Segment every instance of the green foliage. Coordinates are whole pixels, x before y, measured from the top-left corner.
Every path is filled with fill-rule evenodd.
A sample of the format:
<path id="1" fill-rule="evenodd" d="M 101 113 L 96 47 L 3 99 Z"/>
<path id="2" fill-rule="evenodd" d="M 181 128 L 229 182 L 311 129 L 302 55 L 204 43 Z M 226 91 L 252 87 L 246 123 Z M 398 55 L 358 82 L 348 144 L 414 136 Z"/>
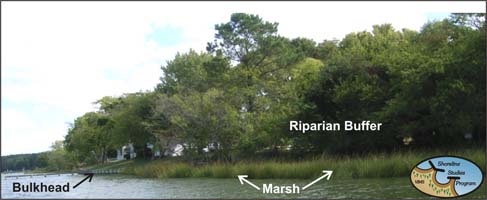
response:
<path id="1" fill-rule="evenodd" d="M 73 163 L 76 163 L 74 159 L 71 154 L 67 153 L 64 147 L 63 141 L 55 141 L 51 147 L 52 150 L 44 153 L 42 153 L 46 156 L 47 164 L 46 170 L 51 171 L 71 170 L 72 169 L 76 167 Z"/>
<path id="2" fill-rule="evenodd" d="M 196 177 L 219 178 L 234 178 L 238 175 L 245 174 L 256 179 L 309 179 L 319 177 L 324 165 L 334 171 L 333 176 L 340 179 L 373 178 L 408 177 L 411 172 L 411 166 L 414 166 L 425 158 L 444 153 L 444 151 L 409 151 L 407 152 L 379 153 L 362 155 L 342 156 L 329 156 L 325 155 L 304 161 L 299 161 L 295 162 L 276 160 L 238 162 L 233 164 L 218 162 L 201 166 L 192 166 L 186 163 L 163 161 L 156 161 L 134 166 L 128 173 L 143 177 L 158 178 L 173 178 Z M 450 155 L 461 156 L 469 159 L 478 164 L 485 171 L 485 155 L 485 150 L 474 150 L 471 149 L 467 150 L 446 152 Z"/>
<path id="3" fill-rule="evenodd" d="M 151 114 L 152 95 L 144 93 L 134 93 L 132 94 L 127 94 L 119 98 L 120 102 L 117 106 L 110 110 L 105 111 L 107 112 L 110 119 L 113 123 L 113 135 L 110 142 L 115 147 L 121 148 L 120 147 L 130 142 L 140 151 L 143 151 L 147 142 L 153 142 L 154 140 L 148 129 L 146 128 L 145 123 L 149 118 Z"/>
<path id="4" fill-rule="evenodd" d="M 171 151 L 176 144 L 184 145 L 184 159 L 197 163 L 221 160 L 221 165 L 193 170 L 188 163 L 179 165 L 175 171 L 169 167 L 150 166 L 146 169 L 131 169 L 146 176 L 175 177 L 225 177 L 241 171 L 263 177 L 309 177 L 316 174 L 305 173 L 323 163 L 315 161 L 301 165 L 261 164 L 233 168 L 225 165 L 258 154 L 268 154 L 274 158 L 284 151 L 295 155 L 331 153 L 349 155 L 398 150 L 406 151 L 412 148 L 460 148 L 485 145 L 485 14 L 453 14 L 448 20 L 427 22 L 419 32 L 406 29 L 396 31 L 391 24 L 376 25 L 369 31 L 351 33 L 341 40 L 318 42 L 304 38 L 289 39 L 278 35 L 278 23 L 265 21 L 256 15 L 241 13 L 231 14 L 230 21 L 215 26 L 215 41 L 208 43 L 207 52 L 195 52 L 179 53 L 162 68 L 163 76 L 153 92 L 140 92 L 114 97 L 104 97 L 96 102 L 100 106 L 98 111 L 88 113 L 76 119 L 64 141 L 67 158 L 76 160 L 80 164 L 101 163 L 106 161 L 107 153 L 131 141 L 140 152 L 147 142 L 154 143 L 161 152 Z M 383 123 L 382 132 L 355 133 L 341 132 L 299 135 L 288 131 L 289 120 L 300 120 L 310 122 L 335 122 L 368 120 Z M 404 175 L 404 165 L 395 165 L 399 160 L 385 162 L 375 158 L 367 160 L 343 160 L 335 167 L 344 167 L 350 172 L 343 177 L 375 177 Z M 355 172 L 358 165 L 365 165 L 364 171 Z M 285 168 L 287 172 L 275 170 L 276 165 Z M 381 169 L 394 169 L 386 174 L 381 173 Z"/>
<path id="5" fill-rule="evenodd" d="M 212 52 L 218 52 L 237 62 L 245 62 L 249 54 L 258 50 L 266 41 L 269 38 L 276 35 L 278 23 L 264 22 L 259 16 L 250 14 L 240 13 L 234 13 L 231 17 L 230 22 L 217 25 L 215 25 L 215 30 L 217 30 L 214 43 L 208 43 L 207 51 Z"/>
<path id="6" fill-rule="evenodd" d="M 63 141 L 55 141 L 51 147 L 51 151 L 44 152 L 35 154 L 23 154 L 6 156 L 2 156 L 2 172 L 7 170 L 14 171 L 28 170 L 41 171 L 55 171 L 70 170 L 75 167 L 73 163 L 76 163 L 76 161 L 64 148 Z"/>
<path id="7" fill-rule="evenodd" d="M 107 158 L 107 151 L 112 147 L 113 131 L 113 122 L 106 113 L 100 112 L 89 112 L 81 117 L 77 118 L 72 126 L 68 131 L 68 135 L 66 135 L 64 143 L 67 151 L 68 151 L 80 162 L 89 164 L 96 162 L 105 162 Z"/>
<path id="8" fill-rule="evenodd" d="M 237 141 L 238 137 L 238 114 L 236 110 L 232 108 L 229 104 L 225 102 L 225 97 L 222 91 L 215 89 L 211 89 L 204 93 L 177 94 L 169 97 L 165 95 L 161 95 L 156 102 L 156 106 L 154 110 L 155 115 L 164 115 L 170 126 L 165 130 L 171 130 L 166 135 L 162 134 L 160 136 L 164 141 L 164 136 L 167 138 L 174 137 L 173 132 L 179 132 L 178 139 L 187 143 L 186 150 L 186 154 L 191 155 L 201 155 L 203 148 L 212 148 L 220 158 L 228 158 L 228 153 Z"/>
<path id="9" fill-rule="evenodd" d="M 374 26 L 372 32 L 362 32 L 349 34 L 338 44 L 338 48 L 323 61 L 327 67 L 322 70 L 317 85 L 308 91 L 306 101 L 317 106 L 303 112 L 303 119 L 320 121 L 369 120 L 382 122 L 386 125 L 380 133 L 355 135 L 348 133 L 311 136 L 305 140 L 301 139 L 299 143 L 312 143 L 310 150 L 349 153 L 363 151 L 380 151 L 401 148 L 450 146 L 482 144 L 485 138 L 485 31 L 462 25 L 454 14 L 451 20 L 431 22 L 425 25 L 419 33 L 407 30 L 395 31 L 390 24 Z M 413 141 L 406 145 L 403 140 L 409 138 Z M 463 137 L 467 134 L 472 134 L 471 140 Z"/>
<path id="10" fill-rule="evenodd" d="M 19 171 L 24 169 L 27 170 L 31 170 L 39 168 L 43 168 L 47 166 L 48 165 L 47 160 L 48 159 L 44 158 L 45 153 L 38 153 L 34 154 L 23 154 L 4 156 L 1 157 L 1 170 L 2 172 L 8 170 L 15 171 Z"/>
<path id="11" fill-rule="evenodd" d="M 200 92 L 204 92 L 218 82 L 218 78 L 228 69 L 227 64 L 224 60 L 212 57 L 211 55 L 204 53 L 199 54 L 191 49 L 188 54 L 182 54 L 178 53 L 173 60 L 168 62 L 166 66 L 161 68 L 165 76 L 161 80 L 156 89 L 162 93 L 173 94 L 180 92 L 185 92 L 185 90 L 191 90 Z M 217 79 L 213 81 L 209 79 Z"/>

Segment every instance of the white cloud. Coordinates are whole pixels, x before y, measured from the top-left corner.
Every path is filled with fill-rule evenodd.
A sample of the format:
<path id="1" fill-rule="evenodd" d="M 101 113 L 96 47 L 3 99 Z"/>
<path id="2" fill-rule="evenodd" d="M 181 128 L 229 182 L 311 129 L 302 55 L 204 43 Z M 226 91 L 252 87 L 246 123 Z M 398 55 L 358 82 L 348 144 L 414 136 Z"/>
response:
<path id="1" fill-rule="evenodd" d="M 2 2 L 2 56 L 2 154 L 22 153 L 46 150 L 54 140 L 61 139 L 65 131 L 65 123 L 86 112 L 95 109 L 91 103 L 103 96 L 152 89 L 158 82 L 161 75 L 160 66 L 172 59 L 177 51 L 185 52 L 192 48 L 198 51 L 205 50 L 206 42 L 214 40 L 214 24 L 228 21 L 231 13 L 242 12 L 258 14 L 266 20 L 279 22 L 280 34 L 289 37 L 309 37 L 319 42 L 325 39 L 342 38 L 346 33 L 370 29 L 373 24 L 392 23 L 398 30 L 405 27 L 418 30 L 426 21 L 426 12 L 484 12 L 485 3 L 480 2 L 304 2 Z M 183 29 L 182 42 L 176 46 L 162 47 L 145 38 L 155 27 L 168 25 Z M 3 103 L 7 100 L 27 105 L 38 105 L 45 109 L 26 110 Z M 49 114 L 56 114 L 60 116 L 49 121 Z M 47 119 L 39 120 L 34 117 L 44 114 Z"/>

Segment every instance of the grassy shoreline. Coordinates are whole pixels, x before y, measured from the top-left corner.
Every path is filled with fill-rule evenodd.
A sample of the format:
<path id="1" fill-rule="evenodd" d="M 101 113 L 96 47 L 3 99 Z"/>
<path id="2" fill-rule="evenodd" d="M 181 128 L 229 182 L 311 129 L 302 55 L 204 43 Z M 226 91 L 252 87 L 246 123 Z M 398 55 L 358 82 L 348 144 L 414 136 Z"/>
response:
<path id="1" fill-rule="evenodd" d="M 172 160 L 138 161 L 133 160 L 94 166 L 90 169 L 122 169 L 122 174 L 134 175 L 139 177 L 152 178 L 233 178 L 241 174 L 246 174 L 255 179 L 270 179 L 274 178 L 285 179 L 306 179 L 319 176 L 322 170 L 334 170 L 333 176 L 337 178 L 373 178 L 408 177 L 413 166 L 419 162 L 429 157 L 441 155 L 461 156 L 470 160 L 479 165 L 485 173 L 486 168 L 485 164 L 486 154 L 484 149 L 470 149 L 468 150 L 446 152 L 425 152 L 417 151 L 371 154 L 364 156 L 323 156 L 308 160 L 300 161 L 285 161 L 273 160 L 251 161 L 242 161 L 235 163 L 214 163 L 198 166 L 194 166 L 184 162 Z"/>

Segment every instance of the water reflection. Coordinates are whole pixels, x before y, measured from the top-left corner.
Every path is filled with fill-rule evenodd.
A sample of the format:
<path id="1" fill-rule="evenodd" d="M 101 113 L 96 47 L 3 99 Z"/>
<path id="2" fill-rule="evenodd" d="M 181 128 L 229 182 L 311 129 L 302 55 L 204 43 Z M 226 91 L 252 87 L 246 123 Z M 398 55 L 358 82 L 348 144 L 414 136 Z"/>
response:
<path id="1" fill-rule="evenodd" d="M 329 181 L 321 181 L 298 194 L 263 194 L 248 185 L 241 185 L 237 178 L 233 179 L 151 179 L 138 178 L 130 176 L 114 175 L 94 175 L 92 182 L 85 182 L 75 189 L 71 188 L 69 193 L 13 193 L 12 182 L 19 182 L 23 184 L 27 184 L 33 182 L 48 184 L 64 184 L 68 181 L 72 186 L 82 180 L 86 176 L 80 175 L 68 175 L 41 177 L 6 178 L 2 173 L 2 198 L 104 198 L 222 198 L 330 198 L 334 199 L 345 198 L 380 198 L 384 199 L 395 198 L 431 198 L 413 189 L 408 178 L 370 179 L 344 180 L 333 179 Z M 294 183 L 301 186 L 306 185 L 310 180 L 278 180 L 274 179 L 264 180 L 250 180 L 260 186 L 265 183 L 271 183 L 275 185 L 291 185 Z M 478 198 L 485 199 L 485 187 L 482 187 L 472 194 L 465 196 L 467 198 Z"/>

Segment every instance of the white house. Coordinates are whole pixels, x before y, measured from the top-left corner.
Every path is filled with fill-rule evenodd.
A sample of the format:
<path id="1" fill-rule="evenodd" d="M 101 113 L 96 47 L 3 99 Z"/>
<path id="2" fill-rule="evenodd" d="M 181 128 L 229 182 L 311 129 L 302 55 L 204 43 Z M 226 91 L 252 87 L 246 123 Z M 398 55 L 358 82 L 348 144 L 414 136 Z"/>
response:
<path id="1" fill-rule="evenodd" d="M 136 157 L 136 153 L 132 143 L 128 143 L 128 144 L 124 146 L 120 149 L 117 149 L 117 155 L 116 160 L 121 160 L 132 159 Z"/>

